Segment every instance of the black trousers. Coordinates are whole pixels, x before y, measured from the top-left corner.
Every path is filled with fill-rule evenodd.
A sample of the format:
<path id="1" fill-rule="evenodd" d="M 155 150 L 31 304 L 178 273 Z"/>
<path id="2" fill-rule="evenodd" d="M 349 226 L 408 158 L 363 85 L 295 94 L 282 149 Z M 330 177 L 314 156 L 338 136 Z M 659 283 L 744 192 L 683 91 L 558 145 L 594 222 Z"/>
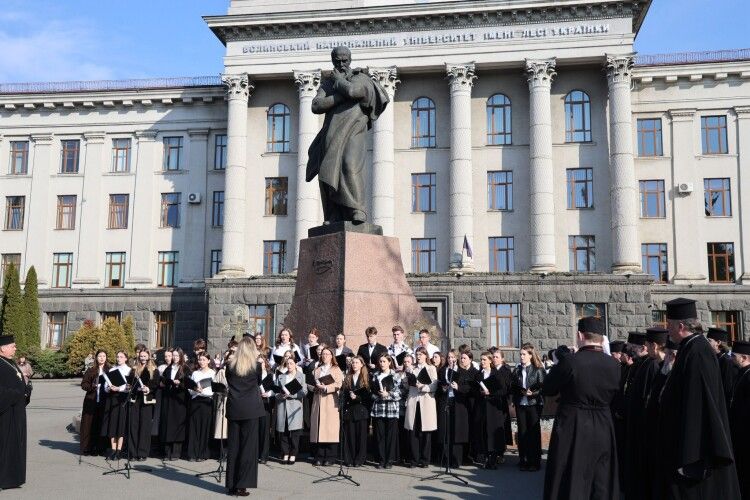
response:
<path id="1" fill-rule="evenodd" d="M 187 458 L 195 460 L 204 460 L 210 458 L 209 444 L 212 436 L 212 424 L 213 415 L 211 399 L 206 397 L 197 397 L 191 400 L 189 409 L 187 451 Z"/>
<path id="2" fill-rule="evenodd" d="M 398 459 L 399 433 L 398 418 L 373 418 L 374 432 L 378 450 L 378 459 L 381 465 L 391 464 Z"/>
<path id="3" fill-rule="evenodd" d="M 405 427 L 405 418 L 404 414 L 400 414 L 398 422 L 398 436 L 399 444 L 397 452 L 398 452 L 398 460 L 405 462 L 410 461 L 411 452 L 410 443 L 410 432 Z"/>
<path id="4" fill-rule="evenodd" d="M 424 463 L 429 463 L 431 458 L 431 440 L 432 432 L 426 432 L 421 430 L 421 409 L 418 403 L 415 414 L 413 430 L 410 432 L 411 454 L 411 458 L 413 462 Z"/>
<path id="5" fill-rule="evenodd" d="M 257 488 L 258 476 L 258 438 L 259 418 L 242 420 L 228 420 L 226 487 L 231 490 L 243 488 Z"/>
<path id="6" fill-rule="evenodd" d="M 346 464 L 361 465 L 365 464 L 367 453 L 368 429 L 368 419 L 356 421 L 345 421 L 343 430 L 345 434 L 344 461 Z"/>
<path id="7" fill-rule="evenodd" d="M 259 460 L 266 460 L 268 459 L 270 444 L 270 416 L 271 415 L 267 414 L 259 418 Z"/>
<path id="8" fill-rule="evenodd" d="M 153 412 L 153 405 L 144 405 L 140 396 L 130 407 L 128 442 L 128 448 L 131 458 L 145 458 L 149 456 L 151 444 L 151 436 Z"/>
<path id="9" fill-rule="evenodd" d="M 536 467 L 540 466 L 541 460 L 541 429 L 540 425 L 541 407 L 537 405 L 531 406 L 516 405 L 516 411 L 518 430 L 518 449 L 520 461 L 520 465 Z"/>
<path id="10" fill-rule="evenodd" d="M 182 452 L 182 442 L 173 442 L 169 443 L 163 443 L 164 454 L 164 458 L 169 460 L 174 459 L 180 459 Z"/>
<path id="11" fill-rule="evenodd" d="M 315 456 L 316 460 L 325 461 L 335 461 L 337 456 L 337 448 L 340 443 L 316 443 L 316 449 Z"/>
<path id="12" fill-rule="evenodd" d="M 299 451 L 299 440 L 302 430 L 296 430 L 290 431 L 287 429 L 286 431 L 278 433 L 279 437 L 282 454 L 283 456 L 296 457 Z"/>

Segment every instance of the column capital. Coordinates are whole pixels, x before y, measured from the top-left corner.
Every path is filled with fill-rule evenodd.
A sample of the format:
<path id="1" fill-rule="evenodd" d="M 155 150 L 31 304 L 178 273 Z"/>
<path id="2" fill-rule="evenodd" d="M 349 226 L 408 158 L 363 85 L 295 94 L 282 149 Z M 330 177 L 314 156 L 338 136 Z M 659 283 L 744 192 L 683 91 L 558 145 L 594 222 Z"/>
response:
<path id="1" fill-rule="evenodd" d="M 51 145 L 53 138 L 53 134 L 46 134 L 31 134 L 31 140 L 35 143 L 39 145 Z"/>
<path id="2" fill-rule="evenodd" d="M 739 119 L 750 119 L 750 106 L 736 106 L 733 108 L 735 112 Z"/>
<path id="3" fill-rule="evenodd" d="M 607 75 L 609 85 L 617 83 L 630 83 L 632 74 L 632 68 L 634 64 L 635 54 L 626 54 L 616 55 L 606 54 L 605 70 Z"/>
<path id="4" fill-rule="evenodd" d="M 106 136 L 106 132 L 95 131 L 97 132 L 84 132 L 83 137 L 87 144 L 103 144 L 105 140 Z"/>
<path id="5" fill-rule="evenodd" d="M 295 71 L 293 73 L 294 81 L 298 88 L 299 97 L 313 97 L 317 93 L 321 80 L 321 70 L 305 71 Z"/>
<path id="6" fill-rule="evenodd" d="M 449 79 L 451 91 L 453 92 L 461 90 L 466 90 L 470 91 L 473 86 L 473 82 L 477 77 L 475 74 L 475 63 L 467 63 L 465 64 L 445 64 L 446 68 L 447 78 Z"/>
<path id="7" fill-rule="evenodd" d="M 525 71 L 527 76 L 527 80 L 530 86 L 534 86 L 541 85 L 551 87 L 552 80 L 557 74 L 555 70 L 556 64 L 556 59 L 554 58 L 540 60 L 528 59 L 525 60 Z"/>
<path id="8" fill-rule="evenodd" d="M 400 81 L 397 76 L 397 66 L 391 66 L 389 67 L 368 67 L 368 73 L 372 79 L 380 84 L 386 91 L 390 97 L 394 96 L 397 84 L 401 82 Z"/>
<path id="9" fill-rule="evenodd" d="M 671 118 L 673 122 L 682 121 L 692 121 L 697 110 L 695 109 L 674 109 L 668 111 Z"/>
<path id="10" fill-rule="evenodd" d="M 136 137 L 139 141 L 154 141 L 158 134 L 158 130 L 152 130 L 138 130 L 134 133 Z"/>
<path id="11" fill-rule="evenodd" d="M 208 128 L 188 128 L 187 131 L 188 135 L 191 139 L 194 138 L 200 140 L 207 139 L 210 131 Z"/>
<path id="12" fill-rule="evenodd" d="M 221 77 L 222 83 L 225 85 L 228 99 L 237 98 L 248 100 L 250 94 L 254 89 L 254 85 L 249 80 L 249 75 L 246 73 L 242 73 L 238 74 L 222 74 Z"/>

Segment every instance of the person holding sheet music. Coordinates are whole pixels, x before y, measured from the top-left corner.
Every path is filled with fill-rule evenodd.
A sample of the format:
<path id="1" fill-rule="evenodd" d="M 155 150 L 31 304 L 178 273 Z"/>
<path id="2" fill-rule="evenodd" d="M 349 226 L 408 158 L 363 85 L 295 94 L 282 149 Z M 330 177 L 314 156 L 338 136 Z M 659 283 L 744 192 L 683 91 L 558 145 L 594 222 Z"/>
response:
<path id="1" fill-rule="evenodd" d="M 286 372 L 276 375 L 276 384 L 279 389 L 276 401 L 275 427 L 280 443 L 282 455 L 282 464 L 294 465 L 299 451 L 299 439 L 304 425 L 303 414 L 303 403 L 307 390 L 304 373 L 292 359 L 286 359 Z"/>
<path id="2" fill-rule="evenodd" d="M 447 356 L 447 363 L 439 377 L 446 404 L 450 406 L 450 418 L 447 428 L 442 431 L 448 433 L 448 443 L 452 445 L 447 454 L 443 452 L 440 460 L 445 460 L 446 454 L 450 461 L 450 467 L 459 468 L 463 460 L 464 448 L 470 441 L 471 416 L 473 408 L 472 403 L 472 386 L 477 374 L 471 363 L 471 358 L 463 354 L 459 355 L 457 350 L 451 350 Z M 446 417 L 439 410 L 438 415 L 439 422 Z M 444 442 L 444 436 L 440 436 L 440 444 Z"/>
<path id="3" fill-rule="evenodd" d="M 527 343 L 522 345 L 519 356 L 520 362 L 515 368 L 512 381 L 513 385 L 514 403 L 518 426 L 518 449 L 520 462 L 519 466 L 521 471 L 536 471 L 540 469 L 541 457 L 541 431 L 540 420 L 543 402 L 541 391 L 545 374 L 544 367 L 532 344 Z"/>
<path id="4" fill-rule="evenodd" d="M 183 382 L 190 376 L 191 372 L 186 363 L 186 359 L 181 348 L 173 349 L 171 364 L 165 368 L 160 384 L 162 391 L 162 405 L 160 418 L 159 435 L 160 442 L 164 448 L 164 458 L 171 461 L 180 459 L 182 452 L 182 445 L 186 438 L 188 393 Z"/>
<path id="5" fill-rule="evenodd" d="M 431 433 L 437 429 L 437 419 L 435 399 L 435 393 L 438 386 L 437 373 L 435 367 L 430 364 L 427 349 L 421 346 L 415 350 L 416 360 L 416 365 L 413 371 L 413 378 L 409 376 L 409 394 L 406 408 L 405 423 L 405 428 L 410 431 L 411 451 L 412 464 L 422 468 L 427 468 L 431 454 Z"/>
<path id="6" fill-rule="evenodd" d="M 378 361 L 379 371 L 374 374 L 372 385 L 372 397 L 373 401 L 371 412 L 375 437 L 378 448 L 378 468 L 391 469 L 392 465 L 398 458 L 399 434 L 399 420 L 401 393 L 401 378 L 394 370 L 394 361 L 392 357 L 387 355 L 382 355 Z"/>
<path id="7" fill-rule="evenodd" d="M 307 343 L 303 344 L 301 350 L 303 357 L 302 367 L 306 367 L 318 360 L 317 351 L 319 343 L 319 330 L 313 326 L 308 333 L 307 339 Z"/>
<path id="8" fill-rule="evenodd" d="M 270 447 L 270 425 L 271 413 L 273 408 L 275 391 L 274 382 L 275 377 L 267 358 L 263 356 L 259 356 L 258 361 L 260 365 L 261 373 L 261 385 L 260 389 L 264 410 L 264 415 L 259 418 L 259 432 L 258 436 L 259 450 L 259 464 L 266 464 L 268 459 Z M 293 351 L 287 351 L 284 356 L 284 361 L 277 366 L 284 368 L 278 372 L 286 371 L 287 367 L 282 365 L 293 359 L 288 354 Z"/>
<path id="9" fill-rule="evenodd" d="M 503 455 L 505 450 L 505 400 L 510 387 L 510 379 L 505 372 L 494 369 L 492 362 L 492 354 L 488 352 L 483 352 L 480 357 L 480 370 L 475 376 L 477 395 L 474 414 L 477 450 L 478 454 L 483 455 L 485 459 L 484 468 L 489 469 L 497 469 L 498 457 Z"/>
<path id="10" fill-rule="evenodd" d="M 291 330 L 287 328 L 282 328 L 278 334 L 275 347 L 272 351 L 269 361 L 272 368 L 273 368 L 282 363 L 284 353 L 292 350 L 295 361 L 299 364 L 301 364 L 303 359 L 301 353 L 300 348 L 294 343 Z"/>
<path id="11" fill-rule="evenodd" d="M 107 361 L 107 353 L 102 350 L 97 350 L 95 357 L 95 364 L 85 372 L 80 386 L 86 393 L 83 404 L 80 426 L 80 455 L 97 455 L 102 452 L 101 433 L 102 421 L 106 403 L 105 383 L 102 375 L 110 370 L 110 366 Z"/>
<path id="12" fill-rule="evenodd" d="M 342 386 L 343 396 L 343 419 L 345 442 L 343 459 L 346 466 L 360 467 L 366 462 L 371 398 L 370 391 L 369 374 L 362 357 L 352 357 L 351 364 Z"/>
<path id="13" fill-rule="evenodd" d="M 102 435 L 110 438 L 111 450 L 108 460 L 120 460 L 123 443 L 126 430 L 128 392 L 131 388 L 127 381 L 132 369 L 128 366 L 128 355 L 123 351 L 118 351 L 116 355 L 116 366 L 102 375 L 105 386 L 105 391 L 108 395 L 106 401 L 102 429 Z"/>
<path id="14" fill-rule="evenodd" d="M 398 458 L 405 466 L 411 466 L 411 458 L 410 433 L 405 427 L 405 421 L 406 407 L 410 388 L 409 383 L 409 374 L 412 373 L 414 365 L 414 354 L 408 354 L 403 357 L 402 367 L 401 371 L 397 373 L 397 378 L 400 390 L 399 405 L 398 438 Z"/>
<path id="15" fill-rule="evenodd" d="M 335 458 L 340 431 L 338 393 L 342 386 L 343 380 L 343 374 L 336 361 L 331 348 L 325 347 L 320 354 L 320 364 L 313 373 L 315 384 L 314 389 L 315 393 L 311 410 L 311 416 L 310 443 L 317 443 L 315 466 L 330 465 Z"/>
<path id="16" fill-rule="evenodd" d="M 226 392 L 227 388 L 226 371 L 228 362 L 236 350 L 237 346 L 237 342 L 233 339 L 230 341 L 228 351 L 225 353 L 221 369 L 217 370 L 213 380 L 214 384 L 214 397 L 215 401 L 214 414 L 214 431 L 213 438 L 220 440 L 227 440 L 228 424 L 226 418 Z"/>
<path id="17" fill-rule="evenodd" d="M 403 370 L 403 360 L 405 356 L 414 354 L 412 350 L 404 341 L 405 334 L 403 328 L 399 325 L 392 326 L 393 343 L 388 348 L 388 354 L 393 358 L 397 372 Z"/>
<path id="18" fill-rule="evenodd" d="M 492 354 L 493 368 L 501 372 L 501 378 L 506 379 L 509 385 L 509 390 L 503 399 L 503 409 L 505 416 L 504 428 L 505 438 L 505 445 L 503 450 L 507 450 L 507 446 L 514 444 L 510 412 L 510 408 L 511 390 L 513 377 L 512 372 L 505 360 L 503 352 L 498 348 L 494 347 L 489 349 Z M 498 464 L 505 464 L 504 451 L 498 457 Z"/>
<path id="19" fill-rule="evenodd" d="M 212 401 L 213 393 L 211 384 L 216 373 L 208 366 L 212 359 L 206 351 L 202 351 L 197 354 L 197 361 L 198 369 L 192 372 L 186 383 L 191 398 L 189 406 L 188 424 L 187 457 L 189 461 L 203 461 L 210 458 L 209 444 L 212 434 L 211 430 L 212 414 Z"/>
<path id="20" fill-rule="evenodd" d="M 159 382 L 159 373 L 151 357 L 149 350 L 145 349 L 138 353 L 138 359 L 132 374 L 132 384 L 130 413 L 129 417 L 128 448 L 131 459 L 144 462 L 150 453 L 153 415 L 156 400 L 155 395 Z"/>

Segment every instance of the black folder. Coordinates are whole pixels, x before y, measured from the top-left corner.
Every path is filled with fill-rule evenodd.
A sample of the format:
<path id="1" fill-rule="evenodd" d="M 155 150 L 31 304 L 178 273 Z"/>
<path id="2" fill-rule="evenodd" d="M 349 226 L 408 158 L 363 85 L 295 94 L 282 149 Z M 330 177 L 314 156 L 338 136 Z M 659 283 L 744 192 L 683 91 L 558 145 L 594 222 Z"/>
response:
<path id="1" fill-rule="evenodd" d="M 210 388 L 212 385 L 212 379 L 211 377 L 207 377 L 200 380 L 199 383 L 202 389 Z"/>
<path id="2" fill-rule="evenodd" d="M 412 373 L 406 373 L 407 381 L 409 386 L 414 387 L 416 387 L 417 380 L 417 376 Z"/>
<path id="3" fill-rule="evenodd" d="M 427 385 L 431 384 L 432 380 L 427 371 L 424 367 L 419 373 L 417 377 L 417 381 L 422 384 Z"/>
<path id="4" fill-rule="evenodd" d="M 312 361 L 318 361 L 319 357 L 318 351 L 317 348 L 319 346 L 310 346 L 309 351 L 309 356 Z"/>
<path id="5" fill-rule="evenodd" d="M 395 386 L 395 382 L 394 379 L 392 375 L 389 375 L 380 380 L 380 384 L 385 392 L 392 392 Z"/>
<path id="6" fill-rule="evenodd" d="M 284 386 L 289 393 L 291 395 L 295 395 L 300 391 L 302 390 L 302 386 L 299 381 L 295 378 L 288 383 L 284 385 Z"/>
<path id="7" fill-rule="evenodd" d="M 280 365 L 281 364 L 283 360 L 283 356 L 278 355 L 274 354 L 273 357 L 274 361 L 276 365 Z"/>
<path id="8" fill-rule="evenodd" d="M 212 390 L 215 394 L 226 394 L 227 392 L 227 386 L 224 384 L 216 382 L 212 382 L 211 386 Z"/>
<path id="9" fill-rule="evenodd" d="M 274 378 L 272 374 L 268 374 L 261 382 L 261 385 L 264 391 L 264 392 L 273 391 L 278 392 L 279 387 L 274 384 Z"/>
<path id="10" fill-rule="evenodd" d="M 366 398 L 369 391 L 369 389 L 362 386 L 357 389 L 353 391 L 356 397 L 361 400 Z"/>
<path id="11" fill-rule="evenodd" d="M 484 375 L 480 375 L 479 382 L 484 384 L 488 391 L 491 393 L 495 392 L 499 388 L 499 384 L 497 380 L 494 376 L 490 376 L 486 378 L 482 378 Z"/>
<path id="12" fill-rule="evenodd" d="M 297 350 L 294 350 L 293 352 L 293 356 L 296 363 L 299 363 L 301 360 L 300 355 Z"/>
<path id="13" fill-rule="evenodd" d="M 316 384 L 316 379 L 315 381 L 314 371 L 312 371 L 305 374 L 305 379 L 307 384 L 313 386 L 317 385 Z"/>
<path id="14" fill-rule="evenodd" d="M 395 358 L 397 365 L 402 366 L 405 358 L 406 358 L 407 354 L 408 354 L 407 351 L 404 351 L 395 357 Z"/>
<path id="15" fill-rule="evenodd" d="M 183 382 L 187 390 L 196 390 L 198 386 L 198 382 L 197 384 L 191 377 L 185 377 Z"/>
<path id="16" fill-rule="evenodd" d="M 319 384 L 324 385 L 330 385 L 335 383 L 335 380 L 329 373 L 318 380 Z"/>
<path id="17" fill-rule="evenodd" d="M 127 384 L 127 381 L 118 368 L 115 368 L 106 373 L 111 385 L 117 387 L 122 386 Z"/>
<path id="18" fill-rule="evenodd" d="M 346 369 L 347 365 L 347 357 L 349 357 L 345 354 L 342 354 L 335 357 L 337 364 L 342 370 L 342 371 Z"/>

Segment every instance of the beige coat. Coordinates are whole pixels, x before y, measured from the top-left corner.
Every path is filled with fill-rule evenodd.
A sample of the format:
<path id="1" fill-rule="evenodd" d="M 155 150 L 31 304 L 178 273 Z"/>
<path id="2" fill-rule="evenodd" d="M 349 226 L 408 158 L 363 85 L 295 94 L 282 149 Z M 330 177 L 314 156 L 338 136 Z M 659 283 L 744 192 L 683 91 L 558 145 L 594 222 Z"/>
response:
<path id="1" fill-rule="evenodd" d="M 437 372 L 436 368 L 431 365 L 425 365 L 429 375 L 432 380 L 431 384 L 419 388 L 410 386 L 406 407 L 404 426 L 406 430 L 413 430 L 414 426 L 417 407 L 418 402 L 420 407 L 421 423 L 421 430 L 427 432 L 437 430 L 437 414 L 435 398 L 435 393 L 438 387 Z M 419 373 L 415 367 L 415 374 Z"/>
<path id="2" fill-rule="evenodd" d="M 312 406 L 310 418 L 311 425 L 310 434 L 310 442 L 317 443 L 337 443 L 339 440 L 339 411 L 338 392 L 342 385 L 343 381 L 343 373 L 338 367 L 332 366 L 329 374 L 334 378 L 334 384 L 326 386 L 326 393 L 315 393 Z M 317 367 L 314 372 L 316 380 L 320 377 L 321 368 Z"/>
<path id="3" fill-rule="evenodd" d="M 216 407 L 214 418 L 215 425 L 214 432 L 214 439 L 227 439 L 228 425 L 225 415 L 226 407 L 226 397 L 219 395 L 217 397 Z M 225 374 L 225 369 L 219 369 L 213 379 L 214 382 L 227 385 Z"/>

